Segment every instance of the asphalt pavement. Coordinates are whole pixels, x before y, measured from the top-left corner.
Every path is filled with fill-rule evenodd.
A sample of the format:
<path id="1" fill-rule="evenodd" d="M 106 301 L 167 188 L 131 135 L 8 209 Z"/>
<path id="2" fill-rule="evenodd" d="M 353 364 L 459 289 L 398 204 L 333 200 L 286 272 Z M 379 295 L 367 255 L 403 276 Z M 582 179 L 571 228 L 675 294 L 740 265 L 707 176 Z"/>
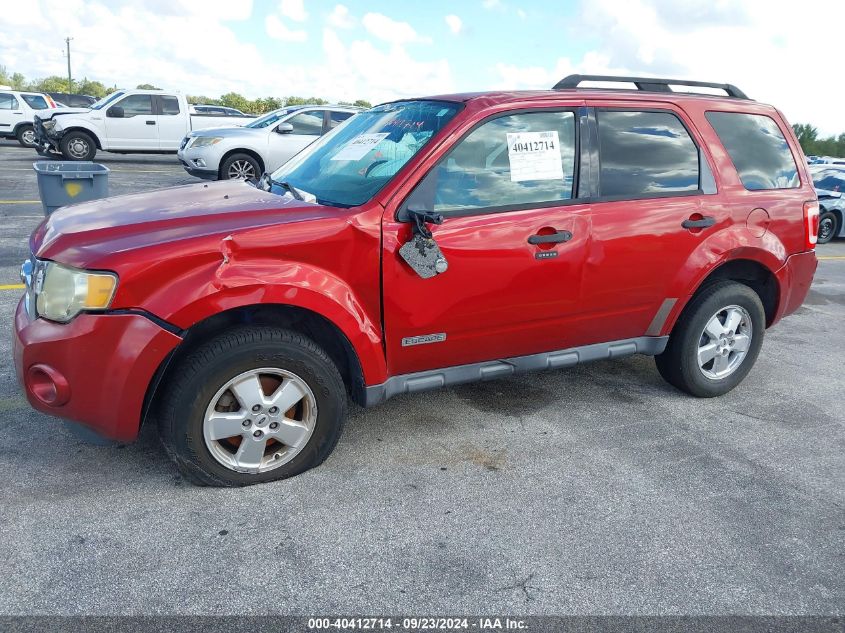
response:
<path id="1" fill-rule="evenodd" d="M 148 428 L 136 443 L 106 447 L 83 443 L 56 420 L 32 411 L 17 386 L 11 361 L 11 318 L 20 294 L 17 269 L 27 253 L 27 238 L 42 216 L 32 167 L 36 152 L 0 140 L 0 482 L 0 615 L 21 614 L 621 614 L 842 614 L 845 609 L 845 420 L 843 405 L 845 330 L 845 240 L 818 248 L 820 267 L 806 305 L 768 332 L 757 365 L 741 386 L 721 399 L 698 400 L 679 393 L 661 380 L 649 358 L 637 357 L 398 398 L 370 410 L 354 409 L 336 452 L 320 467 L 290 480 L 241 489 L 196 488 L 182 480 Z M 192 182 L 172 156 L 100 156 L 96 160 L 109 166 L 112 194 Z"/>

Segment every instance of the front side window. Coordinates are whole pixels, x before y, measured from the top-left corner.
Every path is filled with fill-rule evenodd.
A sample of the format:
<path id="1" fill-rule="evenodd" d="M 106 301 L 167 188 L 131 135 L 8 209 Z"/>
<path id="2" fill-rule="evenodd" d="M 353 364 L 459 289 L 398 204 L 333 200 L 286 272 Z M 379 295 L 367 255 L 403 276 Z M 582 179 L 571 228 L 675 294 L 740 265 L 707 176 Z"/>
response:
<path id="1" fill-rule="evenodd" d="M 409 199 L 409 204 L 420 203 L 426 208 L 449 214 L 495 208 L 554 203 L 572 198 L 575 166 L 575 113 L 558 111 L 524 113 L 501 116 L 485 122 L 460 141 L 425 178 Z"/>
<path id="2" fill-rule="evenodd" d="M 161 106 L 163 115 L 177 115 L 180 113 L 179 100 L 174 96 L 161 96 Z"/>
<path id="3" fill-rule="evenodd" d="M 7 93 L 0 93 L 0 109 L 6 109 L 11 110 L 16 109 L 20 106 L 14 95 Z"/>
<path id="4" fill-rule="evenodd" d="M 40 110 L 47 109 L 49 105 L 46 100 L 42 95 L 28 94 L 21 94 L 22 98 L 29 106 L 31 108 L 35 110 Z"/>
<path id="5" fill-rule="evenodd" d="M 137 95 L 131 95 L 116 104 L 123 108 L 125 117 L 129 117 L 141 115 L 152 115 L 152 95 L 147 95 L 139 94 Z"/>
<path id="6" fill-rule="evenodd" d="M 729 112 L 718 112 L 713 111 L 705 113 L 707 118 L 730 156 L 744 187 L 749 190 L 767 190 L 799 187 L 800 183 L 796 164 L 787 142 L 775 121 L 768 116 Z"/>
<path id="7" fill-rule="evenodd" d="M 353 115 L 351 112 L 331 111 L 329 121 L 329 129 L 332 129 Z"/>
<path id="8" fill-rule="evenodd" d="M 317 136 L 322 135 L 324 111 L 305 111 L 290 118 L 287 122 L 293 126 L 292 134 Z"/>
<path id="9" fill-rule="evenodd" d="M 599 172 L 599 189 L 601 197 L 634 197 L 695 191 L 699 190 L 699 158 L 698 149 L 678 117 L 668 112 L 624 111 L 598 109 L 597 113 L 600 167 Z"/>
<path id="10" fill-rule="evenodd" d="M 385 104 L 357 114 L 345 124 L 332 130 L 279 168 L 272 176 L 274 180 L 287 183 L 314 196 L 322 204 L 345 207 L 360 205 L 369 200 L 452 119 L 462 106 L 452 102 L 421 100 L 412 100 Z"/>

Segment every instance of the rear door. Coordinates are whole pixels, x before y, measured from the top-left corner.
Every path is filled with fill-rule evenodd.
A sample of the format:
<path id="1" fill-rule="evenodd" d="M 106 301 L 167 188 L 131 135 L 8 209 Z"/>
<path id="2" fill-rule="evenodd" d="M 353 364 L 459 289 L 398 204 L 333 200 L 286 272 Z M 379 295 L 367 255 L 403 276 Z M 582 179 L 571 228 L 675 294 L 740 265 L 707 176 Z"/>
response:
<path id="1" fill-rule="evenodd" d="M 463 135 L 439 160 L 399 208 L 399 217 L 408 207 L 430 209 L 445 216 L 443 224 L 429 227 L 449 267 L 445 273 L 423 279 L 398 253 L 411 236 L 411 224 L 397 220 L 389 206 L 383 224 L 383 284 L 385 332 L 389 370 L 394 375 L 562 349 L 582 344 L 584 335 L 579 316 L 584 268 L 590 241 L 589 203 L 578 198 L 579 113 L 574 109 L 543 109 L 508 113 L 488 118 Z M 372 170 L 379 170 L 380 157 L 385 151 L 375 152 Z"/>
<path id="2" fill-rule="evenodd" d="M 591 133 L 595 141 L 592 193 L 592 242 L 584 279 L 584 305 L 589 308 L 595 340 L 614 340 L 657 334 L 677 301 L 689 290 L 688 283 L 695 272 L 688 269 L 697 265 L 690 257 L 703 240 L 731 224 L 730 210 L 720 202 L 709 157 L 685 113 L 668 104 L 656 104 L 603 102 L 590 109 Z"/>
<path id="3" fill-rule="evenodd" d="M 157 117 L 154 113 L 153 95 L 147 94 L 134 94 L 122 98 L 112 104 L 106 109 L 105 127 L 109 138 L 109 149 L 120 149 L 150 151 L 159 150 L 159 145 Z M 109 116 L 109 109 L 115 106 L 122 107 L 124 116 L 120 117 Z"/>
<path id="4" fill-rule="evenodd" d="M 159 136 L 159 149 L 169 151 L 176 151 L 181 141 L 189 131 L 188 120 L 189 113 L 183 111 L 178 97 L 174 95 L 156 95 L 154 104 Z"/>

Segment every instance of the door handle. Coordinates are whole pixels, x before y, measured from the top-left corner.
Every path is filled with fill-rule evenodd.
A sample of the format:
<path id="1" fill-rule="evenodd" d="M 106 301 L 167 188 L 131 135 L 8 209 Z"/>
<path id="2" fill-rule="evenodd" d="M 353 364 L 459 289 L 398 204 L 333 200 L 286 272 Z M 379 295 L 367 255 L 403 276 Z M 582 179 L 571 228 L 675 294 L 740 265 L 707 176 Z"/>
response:
<path id="1" fill-rule="evenodd" d="M 681 226 L 686 229 L 701 228 L 707 228 L 713 226 L 716 222 L 715 218 L 708 216 L 706 216 L 699 219 L 687 219 L 682 222 Z"/>
<path id="2" fill-rule="evenodd" d="M 560 231 L 555 233 L 547 235 L 533 235 L 528 238 L 528 243 L 534 245 L 560 243 L 568 241 L 572 238 L 572 233 L 568 231 Z"/>
<path id="3" fill-rule="evenodd" d="M 155 125 L 155 121 L 153 120 L 154 121 L 147 120 L 146 123 L 146 125 Z"/>

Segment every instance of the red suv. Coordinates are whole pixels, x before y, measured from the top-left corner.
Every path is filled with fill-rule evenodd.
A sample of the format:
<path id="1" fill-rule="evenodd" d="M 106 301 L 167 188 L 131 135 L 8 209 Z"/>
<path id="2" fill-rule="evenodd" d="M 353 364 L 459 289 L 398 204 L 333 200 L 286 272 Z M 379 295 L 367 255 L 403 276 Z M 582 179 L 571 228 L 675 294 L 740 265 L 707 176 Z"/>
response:
<path id="1" fill-rule="evenodd" d="M 719 396 L 734 388 L 752 370 L 767 328 L 802 305 L 816 268 L 818 204 L 800 147 L 784 117 L 773 107 L 754 102 L 732 85 L 656 79 L 570 76 L 549 91 L 449 95 L 384 104 L 356 115 L 261 181 L 198 184 L 80 204 L 54 212 L 31 236 L 31 257 L 21 270 L 28 289 L 16 312 L 14 355 L 17 371 L 31 405 L 42 412 L 80 422 L 109 438 L 132 441 L 143 422 L 157 422 L 163 444 L 189 479 L 205 485 L 241 485 L 293 476 L 324 461 L 339 440 L 348 396 L 361 405 L 373 406 L 394 395 L 639 353 L 655 356 L 658 371 L 670 384 L 697 397 Z M 581 89 L 585 79 L 621 82 L 633 89 Z M 726 96 L 681 93 L 671 87 L 720 88 Z"/>

